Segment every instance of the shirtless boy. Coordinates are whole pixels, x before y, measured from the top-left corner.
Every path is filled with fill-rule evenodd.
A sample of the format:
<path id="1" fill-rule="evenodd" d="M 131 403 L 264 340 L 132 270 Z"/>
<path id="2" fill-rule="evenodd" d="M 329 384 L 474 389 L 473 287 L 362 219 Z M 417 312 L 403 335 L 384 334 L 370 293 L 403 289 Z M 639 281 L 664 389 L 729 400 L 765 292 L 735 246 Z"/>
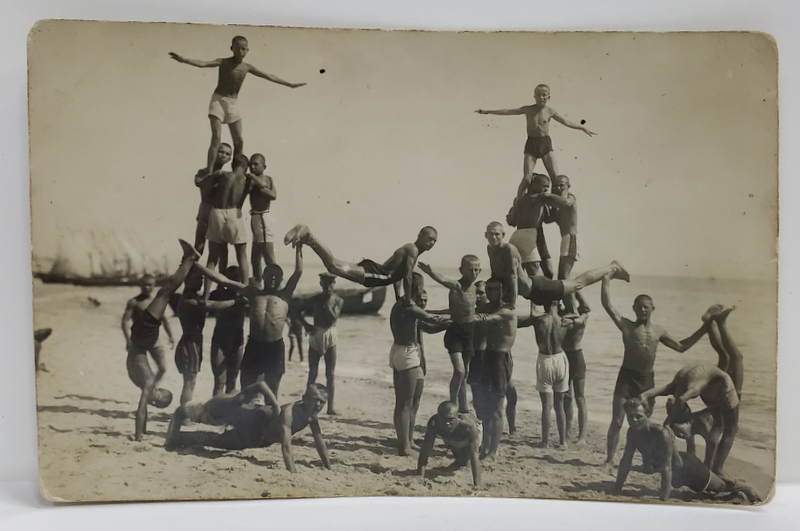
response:
<path id="1" fill-rule="evenodd" d="M 476 289 L 474 284 L 481 269 L 478 257 L 471 255 L 465 255 L 461 260 L 459 270 L 461 277 L 457 280 L 447 279 L 434 272 L 429 265 L 420 262 L 418 267 L 435 281 L 448 289 L 448 303 L 450 317 L 452 322 L 445 333 L 444 344 L 449 354 L 451 363 L 453 367 L 453 375 L 450 382 L 450 401 L 459 403 L 459 412 L 469 412 L 467 396 L 466 381 L 470 361 L 474 353 L 473 339 L 474 331 L 474 319 L 476 304 Z"/>
<path id="2" fill-rule="evenodd" d="M 478 394 L 476 412 L 480 411 L 480 418 L 484 426 L 484 432 L 481 458 L 485 460 L 493 460 L 496 456 L 503 430 L 503 401 L 511 384 L 513 369 L 513 363 L 511 352 L 516 338 L 517 328 L 517 319 L 511 307 L 503 301 L 503 285 L 499 280 L 492 278 L 486 282 L 486 293 L 489 302 L 475 316 L 476 328 L 484 328 L 486 336 L 486 348 L 483 352 L 476 369 L 477 375 L 470 379 L 475 382 L 474 389 Z"/>
<path id="3" fill-rule="evenodd" d="M 553 193 L 542 193 L 543 198 L 551 205 L 555 207 L 552 212 L 555 221 L 560 229 L 561 239 L 557 279 L 569 279 L 574 265 L 580 259 L 579 240 L 577 225 L 578 221 L 578 214 L 576 197 L 570 192 L 570 178 L 564 175 L 558 175 L 553 184 Z M 573 297 L 569 297 L 568 309 L 581 311 L 589 308 L 580 291 L 574 294 L 579 306 L 572 301 Z"/>
<path id="4" fill-rule="evenodd" d="M 288 355 L 288 360 L 291 362 L 293 353 L 297 349 L 300 362 L 304 361 L 304 351 L 303 340 L 305 335 L 305 331 L 296 312 L 292 307 L 290 302 L 289 322 L 288 337 L 289 335 L 290 345 Z"/>
<path id="5" fill-rule="evenodd" d="M 140 320 L 147 308 L 154 300 L 153 291 L 155 284 L 155 278 L 151 275 L 147 274 L 142 277 L 140 281 L 140 294 L 135 297 L 128 300 L 121 321 L 121 327 L 126 343 L 126 350 L 130 348 L 131 344 L 131 330 L 132 324 Z M 162 375 L 166 372 L 166 350 L 162 341 L 157 340 L 153 346 L 147 350 L 152 357 Z M 169 321 L 166 317 L 162 316 L 160 324 L 163 326 L 167 335 L 170 349 L 175 347 L 175 342 Z"/>
<path id="6" fill-rule="evenodd" d="M 567 436 L 571 430 L 573 415 L 573 401 L 577 407 L 578 419 L 578 437 L 576 442 L 581 443 L 584 439 L 585 431 L 588 421 L 588 410 L 584 393 L 585 387 L 586 365 L 581 345 L 589 315 L 585 307 L 579 315 L 572 314 L 562 317 L 562 324 L 567 328 L 562 344 L 563 349 L 568 361 L 569 375 L 569 392 L 564 397 L 564 407 Z"/>
<path id="7" fill-rule="evenodd" d="M 536 304 L 543 305 L 553 300 L 557 300 L 597 282 L 607 275 L 629 282 L 630 276 L 617 260 L 605 267 L 587 271 L 573 279 L 553 280 L 540 275 L 530 277 L 522 266 L 520 255 L 516 247 L 503 241 L 505 233 L 501 223 L 494 221 L 487 226 L 485 236 L 488 242 L 487 251 L 489 258 L 492 276 L 499 279 L 504 285 L 504 302 L 514 308 L 518 293 Z"/>
<path id="8" fill-rule="evenodd" d="M 276 263 L 274 251 L 274 233 L 275 223 L 270 213 L 271 202 L 277 199 L 277 194 L 274 181 L 270 176 L 264 174 L 265 164 L 265 157 L 259 153 L 251 156 L 249 163 L 250 174 L 248 175 L 251 184 L 249 189 L 251 224 L 253 239 L 251 254 L 252 264 L 254 275 L 257 281 L 261 282 L 261 262 L 268 264 Z"/>
<path id="9" fill-rule="evenodd" d="M 295 269 L 292 275 L 287 281 L 283 289 L 279 289 L 283 276 L 283 269 L 276 264 L 268 264 L 264 271 L 263 289 L 251 283 L 247 284 L 231 280 L 205 268 L 201 268 L 214 282 L 237 289 L 241 295 L 248 299 L 250 306 L 250 332 L 240 367 L 240 388 L 244 389 L 262 378 L 277 397 L 281 380 L 285 370 L 285 346 L 283 336 L 289 308 L 289 304 L 303 270 L 302 246 L 298 245 L 295 250 Z"/>
<path id="10" fill-rule="evenodd" d="M 175 350 L 175 361 L 178 371 L 183 376 L 183 386 L 179 404 L 184 405 L 192 399 L 197 377 L 202 363 L 203 333 L 207 310 L 220 310 L 233 307 L 235 300 L 204 302 L 199 292 L 203 284 L 202 272 L 198 268 L 193 268 L 186 277 L 183 290 L 177 308 L 177 314 L 180 321 L 183 333 Z"/>
<path id="11" fill-rule="evenodd" d="M 471 466 L 474 487 L 481 488 L 481 466 L 478 453 L 481 440 L 480 428 L 477 420 L 472 413 L 458 413 L 458 405 L 453 402 L 442 402 L 439 406 L 436 414 L 432 416 L 428 422 L 423 443 L 418 460 L 417 473 L 424 478 L 429 457 L 435 443 L 437 436 L 441 437 L 446 447 L 450 449 L 453 453 L 455 461 L 448 469 L 453 470 L 465 466 L 468 461 Z"/>
<path id="12" fill-rule="evenodd" d="M 644 391 L 641 395 L 641 400 L 646 401 L 658 396 L 672 395 L 675 399 L 673 406 L 673 411 L 681 411 L 684 405 L 693 398 L 700 397 L 713 416 L 714 424 L 707 440 L 705 463 L 716 475 L 724 476 L 723 467 L 738 431 L 739 399 L 734 383 L 728 374 L 717 367 L 706 365 L 690 365 L 679 370 L 671 382 L 663 386 Z"/>
<path id="13" fill-rule="evenodd" d="M 438 235 L 435 228 L 428 226 L 421 229 L 414 243 L 409 243 L 397 249 L 389 259 L 382 264 L 366 259 L 356 264 L 343 261 L 335 258 L 332 252 L 312 234 L 306 225 L 298 224 L 285 235 L 284 244 L 303 244 L 311 247 L 320 258 L 329 272 L 335 275 L 367 287 L 394 285 L 395 293 L 398 297 L 402 294 L 403 299 L 408 303 L 413 299 L 409 296 L 413 270 L 420 254 L 433 248 L 437 240 Z"/>
<path id="14" fill-rule="evenodd" d="M 336 325 L 344 303 L 343 299 L 334 293 L 336 277 L 327 273 L 321 273 L 320 278 L 320 285 L 323 292 L 312 297 L 299 308 L 298 318 L 309 335 L 309 343 L 308 360 L 309 364 L 308 385 L 315 383 L 318 375 L 320 361 L 324 356 L 326 371 L 326 380 L 329 396 L 327 414 L 336 415 L 334 404 L 335 383 L 334 376 L 337 358 L 337 330 Z M 309 310 L 313 313 L 314 325 L 310 325 L 305 319 L 302 312 Z"/>
<path id="15" fill-rule="evenodd" d="M 185 404 L 177 409 L 169 426 L 165 446 L 168 451 L 189 446 L 207 446 L 228 450 L 239 450 L 249 448 L 264 448 L 276 443 L 281 445 L 286 469 L 292 473 L 296 472 L 292 448 L 292 435 L 310 427 L 316 448 L 325 468 L 330 470 L 331 466 L 326 445 L 322 437 L 317 415 L 326 403 L 327 393 L 324 386 L 316 384 L 308 387 L 301 400 L 278 407 L 275 396 L 264 382 L 258 382 L 247 387 L 237 394 L 218 395 L 206 402 Z M 219 426 L 230 426 L 224 433 L 213 432 L 180 432 L 181 424 L 187 419 L 193 422 Z M 249 403 L 258 394 L 264 395 L 265 406 L 254 406 Z"/>
<path id="16" fill-rule="evenodd" d="M 218 172 L 211 175 L 215 182 L 216 190 L 212 197 L 212 207 L 209 214 L 209 224 L 207 234 L 209 245 L 209 254 L 207 262 L 207 267 L 212 270 L 216 269 L 221 256 L 227 253 L 227 244 L 233 244 L 235 249 L 238 265 L 244 279 L 250 279 L 250 265 L 248 261 L 246 247 L 247 236 L 241 206 L 247 193 L 245 173 L 249 160 L 242 154 L 234 156 L 232 166 L 233 172 Z M 206 280 L 203 298 L 208 301 L 211 289 L 211 282 Z"/>
<path id="17" fill-rule="evenodd" d="M 668 429 L 650 421 L 644 403 L 636 398 L 625 400 L 624 409 L 629 426 L 624 454 L 620 462 L 616 480 L 612 493 L 620 494 L 631 468 L 633 457 L 636 451 L 640 452 L 645 470 L 652 470 L 661 474 L 661 500 L 668 500 L 672 490 L 686 486 L 695 492 L 728 493 L 744 498 L 748 503 L 760 503 L 761 499 L 750 487 L 724 479 L 713 472 L 692 454 L 677 451 L 672 434 Z"/>
<path id="18" fill-rule="evenodd" d="M 651 322 L 652 312 L 656 309 L 650 295 L 642 294 L 636 297 L 633 304 L 633 310 L 636 317 L 635 321 L 624 318 L 611 303 L 609 292 L 611 276 L 603 277 L 601 292 L 601 301 L 604 308 L 622 334 L 624 353 L 622 363 L 614 389 L 612 407 L 612 418 L 607 435 L 607 456 L 605 464 L 605 470 L 611 474 L 615 454 L 624 417 L 623 405 L 628 398 L 637 397 L 654 386 L 654 366 L 657 348 L 659 343 L 679 352 L 685 352 L 705 334 L 708 328 L 707 322 L 690 336 L 681 341 L 675 339 L 661 326 Z"/>
<path id="19" fill-rule="evenodd" d="M 537 160 L 542 159 L 551 179 L 555 179 L 559 173 L 549 133 L 549 121 L 553 119 L 567 127 L 582 131 L 591 137 L 595 134 L 583 125 L 572 122 L 564 118 L 554 109 L 546 105 L 550 98 L 550 89 L 547 85 L 541 84 L 536 87 L 534 92 L 535 104 L 512 109 L 490 110 L 476 110 L 477 114 L 489 114 L 502 116 L 525 115 L 528 138 L 524 150 L 524 179 L 529 179 L 533 172 Z"/>
<path id="20" fill-rule="evenodd" d="M 187 242 L 179 240 L 184 253 L 181 265 L 145 307 L 139 311 L 133 322 L 130 333 L 126 333 L 127 351 L 126 365 L 129 377 L 134 384 L 142 390 L 135 418 L 135 440 L 140 441 L 146 431 L 147 413 L 147 404 L 149 403 L 157 407 L 167 407 L 173 398 L 167 390 L 155 388 L 166 371 L 163 356 L 157 364 L 157 372 L 153 373 L 146 354 L 151 352 L 158 343 L 160 327 L 164 319 L 164 314 L 170 299 L 180 286 L 199 257 L 197 251 Z M 137 304 L 129 302 L 128 310 L 133 314 Z M 125 326 L 122 331 L 128 332 Z M 123 316 L 123 323 L 127 321 Z"/>
<path id="21" fill-rule="evenodd" d="M 395 395 L 394 423 L 398 441 L 398 453 L 402 456 L 411 455 L 413 429 L 412 418 L 415 420 L 414 399 L 418 389 L 421 395 L 420 385 L 424 378 L 418 344 L 418 320 L 436 323 L 443 321 L 443 318 L 429 314 L 415 304 L 407 305 L 399 299 L 393 306 L 390 313 L 390 325 L 394 341 L 389 354 L 389 365 L 392 369 Z M 414 301 L 418 297 L 422 282 L 411 282 L 411 297 Z"/>
<path id="22" fill-rule="evenodd" d="M 543 273 L 540 268 L 542 260 L 538 250 L 539 245 L 546 245 L 542 225 L 548 208 L 547 199 L 550 181 L 546 175 L 534 174 L 533 181 L 525 193 L 516 199 L 512 210 L 507 218 L 508 223 L 518 228 L 509 239 L 509 244 L 514 245 L 519 252 L 522 266 L 528 275 L 532 277 Z"/>
<path id="23" fill-rule="evenodd" d="M 238 295 L 237 291 L 230 286 L 222 285 L 210 293 L 210 301 L 232 302 L 231 306 L 217 309 L 215 313 L 216 322 L 211 341 L 211 364 L 214 377 L 214 386 L 213 395 L 232 392 L 235 388 L 243 355 L 244 335 L 243 331 L 245 318 L 247 314 L 246 300 Z M 239 267 L 231 266 L 225 270 L 225 275 L 228 279 L 242 282 Z"/>
<path id="24" fill-rule="evenodd" d="M 178 62 L 201 68 L 219 68 L 218 83 L 210 102 L 208 112 L 211 127 L 212 137 L 208 152 L 207 173 L 212 173 L 221 140 L 222 124 L 229 124 L 230 130 L 234 145 L 234 154 L 243 154 L 242 120 L 237 107 L 238 94 L 245 78 L 248 73 L 275 83 L 292 88 L 297 88 L 305 85 L 305 83 L 289 83 L 271 74 L 263 72 L 243 60 L 249 50 L 247 39 L 241 36 L 237 36 L 232 39 L 232 56 L 228 58 L 220 58 L 209 61 L 196 60 L 185 58 L 173 52 L 169 53 L 170 57 Z"/>
<path id="25" fill-rule="evenodd" d="M 518 326 L 523 327 L 533 325 L 538 347 L 538 354 L 536 366 L 536 388 L 539 394 L 542 405 L 541 447 L 546 449 L 549 445 L 549 435 L 552 422 L 551 411 L 555 408 L 556 425 L 559 435 L 559 448 L 567 448 L 567 437 L 566 422 L 564 410 L 564 399 L 569 390 L 569 365 L 568 360 L 562 349 L 562 344 L 567 331 L 558 313 L 558 301 L 551 301 L 546 307 L 546 313 L 538 316 L 532 316 L 519 320 Z"/>
<path id="26" fill-rule="evenodd" d="M 194 180 L 196 186 L 200 189 L 201 197 L 201 201 L 196 220 L 197 222 L 195 236 L 195 248 L 202 254 L 204 252 L 209 220 L 209 215 L 212 207 L 213 197 L 216 190 L 215 186 L 216 182 L 212 173 L 208 173 L 204 167 L 196 173 Z M 213 167 L 214 172 L 221 170 L 232 158 L 232 150 L 230 145 L 226 143 L 221 143 L 217 152 L 217 157 Z M 220 258 L 220 269 L 223 270 L 227 267 L 227 251 Z"/>

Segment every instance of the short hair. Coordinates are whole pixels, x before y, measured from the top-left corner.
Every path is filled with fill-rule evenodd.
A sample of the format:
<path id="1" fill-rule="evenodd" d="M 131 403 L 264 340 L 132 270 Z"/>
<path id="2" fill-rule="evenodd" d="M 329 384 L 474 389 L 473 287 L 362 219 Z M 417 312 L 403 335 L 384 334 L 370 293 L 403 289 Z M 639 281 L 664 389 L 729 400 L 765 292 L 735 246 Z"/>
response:
<path id="1" fill-rule="evenodd" d="M 540 84 L 535 87 L 535 92 L 540 89 L 545 89 L 549 92 L 551 91 L 550 87 L 548 85 L 544 84 Z"/>
<path id="2" fill-rule="evenodd" d="M 487 232 L 493 228 L 500 228 L 504 233 L 504 228 L 502 224 L 501 223 L 496 221 L 492 221 L 487 225 L 486 230 Z"/>
<path id="3" fill-rule="evenodd" d="M 556 181 L 563 180 L 565 180 L 567 184 L 568 188 L 571 184 L 570 179 L 568 176 L 564 175 L 559 175 L 556 177 Z"/>
<path id="4" fill-rule="evenodd" d="M 240 268 L 236 265 L 230 265 L 225 269 L 224 274 L 228 279 L 234 280 L 241 281 L 241 273 Z"/>
<path id="5" fill-rule="evenodd" d="M 438 235 L 438 232 L 434 227 L 430 226 L 425 226 L 420 230 L 419 235 L 420 237 L 424 234 L 429 234 Z"/>
<path id="6" fill-rule="evenodd" d="M 307 395 L 309 390 L 314 390 L 327 402 L 329 395 L 327 387 L 325 385 L 317 383 L 309 384 L 303 396 L 305 397 Z"/>
<path id="7" fill-rule="evenodd" d="M 234 170 L 241 166 L 246 168 L 249 164 L 249 160 L 244 154 L 238 153 L 233 158 L 232 167 Z"/>
<path id="8" fill-rule="evenodd" d="M 255 153 L 250 157 L 249 162 L 252 163 L 255 159 L 259 158 L 261 161 L 265 163 L 266 161 L 264 155 L 260 153 Z"/>
<path id="9" fill-rule="evenodd" d="M 334 275 L 328 272 L 323 272 L 319 274 L 320 280 L 336 280 L 336 275 Z"/>
<path id="10" fill-rule="evenodd" d="M 221 148 L 223 146 L 227 147 L 232 150 L 232 146 L 229 143 L 223 142 L 218 146 Z"/>
<path id="11" fill-rule="evenodd" d="M 457 413 L 459 405 L 454 402 L 450 401 L 444 401 L 438 406 L 437 411 L 437 415 L 442 415 L 447 412 L 455 410 Z"/>
<path id="12" fill-rule="evenodd" d="M 271 269 L 276 271 L 279 278 L 283 278 L 284 274 L 282 267 L 277 264 L 273 263 L 272 263 L 265 265 L 264 272 L 264 276 L 266 276 L 267 272 Z"/>
<path id="13" fill-rule="evenodd" d="M 475 255 L 471 254 L 468 254 L 463 256 L 461 260 L 461 264 L 462 266 L 466 263 L 480 263 L 480 259 Z"/>
<path id="14" fill-rule="evenodd" d="M 139 285 L 142 286 L 146 283 L 150 282 L 155 283 L 155 277 L 151 274 L 146 274 L 142 276 L 140 280 Z"/>
<path id="15" fill-rule="evenodd" d="M 653 304 L 654 306 L 654 302 L 652 298 L 652 297 L 646 294 L 639 294 L 634 300 L 634 305 L 641 302 L 650 302 L 652 306 Z"/>
<path id="16" fill-rule="evenodd" d="M 551 181 L 550 177 L 548 175 L 542 174 L 533 174 L 533 177 L 532 182 L 537 182 L 550 183 Z"/>
<path id="17" fill-rule="evenodd" d="M 495 285 L 495 284 L 499 286 L 502 294 L 505 290 L 505 283 L 499 278 L 494 276 L 490 278 L 485 282 L 487 289 L 490 284 Z"/>
<path id="18" fill-rule="evenodd" d="M 171 392 L 167 389 L 161 388 L 155 388 L 151 393 L 148 402 L 155 407 L 163 409 L 169 406 L 173 400 L 173 396 Z"/>
<path id="19" fill-rule="evenodd" d="M 481 287 L 485 287 L 486 281 L 482 280 L 478 280 L 473 284 L 477 287 L 475 288 Z"/>
<path id="20" fill-rule="evenodd" d="M 231 42 L 231 46 L 235 46 L 237 41 L 242 41 L 245 43 L 249 42 L 248 41 L 244 36 L 238 35 L 234 37 Z"/>
<path id="21" fill-rule="evenodd" d="M 652 405 L 647 401 L 643 401 L 637 397 L 630 397 L 623 403 L 623 409 L 626 414 L 633 412 L 636 409 L 641 406 L 648 417 L 652 414 Z"/>

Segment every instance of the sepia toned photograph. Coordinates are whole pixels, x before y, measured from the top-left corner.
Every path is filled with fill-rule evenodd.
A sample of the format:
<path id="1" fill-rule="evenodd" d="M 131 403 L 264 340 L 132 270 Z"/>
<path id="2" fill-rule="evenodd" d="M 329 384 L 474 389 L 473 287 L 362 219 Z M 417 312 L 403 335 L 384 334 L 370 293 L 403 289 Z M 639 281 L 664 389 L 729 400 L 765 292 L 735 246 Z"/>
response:
<path id="1" fill-rule="evenodd" d="M 751 505 L 765 503 L 774 492 L 776 423 L 778 146 L 777 48 L 769 36 L 757 33 L 454 33 L 43 20 L 31 30 L 28 51 L 34 332 L 41 492 L 49 501 L 68 502 L 365 496 L 477 496 Z"/>

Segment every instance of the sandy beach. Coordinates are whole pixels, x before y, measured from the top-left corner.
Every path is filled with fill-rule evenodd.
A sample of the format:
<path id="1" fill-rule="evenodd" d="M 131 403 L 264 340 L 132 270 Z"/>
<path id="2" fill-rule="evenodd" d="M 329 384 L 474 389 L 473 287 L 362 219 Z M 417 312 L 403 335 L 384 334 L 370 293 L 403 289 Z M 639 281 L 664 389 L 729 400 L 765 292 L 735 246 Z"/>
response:
<path id="1" fill-rule="evenodd" d="M 659 476 L 640 473 L 638 455 L 622 497 L 607 494 L 615 478 L 602 472 L 608 417 L 601 412 L 610 404 L 590 404 L 590 425 L 586 444 L 563 450 L 534 448 L 539 441 L 541 405 L 533 387 L 534 356 L 515 355 L 515 377 L 520 395 L 516 437 L 503 437 L 498 460 L 483 467 L 484 488 L 473 489 L 469 467 L 448 474 L 442 470 L 452 461 L 439 441 L 434 451 L 425 481 L 415 474 L 416 457 L 397 457 L 392 420 L 394 396 L 386 357 L 390 339 L 384 317 L 344 317 L 340 323 L 340 352 L 337 374 L 336 418 L 322 414 L 319 421 L 332 458 L 332 471 L 323 469 L 308 430 L 293 437 L 297 474 L 285 471 L 279 447 L 228 452 L 211 449 L 194 449 L 168 453 L 163 447 L 166 428 L 177 401 L 164 411 L 150 408 L 149 433 L 142 442 L 133 442 L 133 414 L 139 394 L 126 375 L 124 341 L 118 325 L 125 300 L 136 294 L 136 289 L 118 288 L 110 289 L 47 285 L 34 283 L 35 327 L 53 327 L 53 336 L 45 342 L 41 360 L 48 371 L 38 373 L 37 387 L 40 473 L 42 494 L 51 500 L 85 502 L 113 500 L 306 497 L 317 496 L 485 496 L 657 501 Z M 737 440 L 725 469 L 731 477 L 748 482 L 765 499 L 774 484 L 774 439 L 763 447 L 751 442 Z M 442 353 L 440 336 L 425 338 L 429 369 L 414 439 L 421 440 L 426 421 L 446 396 L 451 367 Z M 279 400 L 283 403 L 298 399 L 306 383 L 307 365 L 298 361 L 296 352 L 284 376 Z M 213 378 L 206 358 L 198 378 L 195 399 L 210 398 Z M 669 503 L 684 501 L 719 503 L 723 501 L 680 489 Z M 162 385 L 177 394 L 182 382 L 171 359 Z M 373 327 L 385 327 L 381 337 L 365 337 L 357 332 L 364 322 Z M 611 390 L 614 381 L 592 381 L 591 386 Z M 206 323 L 206 356 L 214 320 Z M 101 303 L 97 308 L 87 300 L 90 296 Z M 173 318 L 175 333 L 180 334 L 180 324 Z M 663 420 L 663 412 L 655 414 L 655 421 Z"/>

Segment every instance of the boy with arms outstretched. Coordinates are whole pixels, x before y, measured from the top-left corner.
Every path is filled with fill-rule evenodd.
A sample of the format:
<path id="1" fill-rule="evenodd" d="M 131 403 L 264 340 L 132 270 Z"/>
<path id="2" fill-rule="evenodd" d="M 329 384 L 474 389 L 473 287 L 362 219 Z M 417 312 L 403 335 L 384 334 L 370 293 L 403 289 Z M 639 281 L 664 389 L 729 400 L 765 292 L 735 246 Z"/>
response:
<path id="1" fill-rule="evenodd" d="M 221 141 L 222 123 L 229 124 L 234 146 L 234 155 L 243 153 L 242 121 L 237 106 L 238 93 L 245 78 L 248 73 L 291 88 L 297 88 L 305 85 L 305 83 L 289 83 L 271 74 L 260 71 L 255 67 L 243 61 L 249 50 L 248 40 L 241 36 L 237 36 L 232 39 L 231 48 L 232 56 L 228 58 L 220 58 L 209 61 L 194 60 L 185 58 L 173 52 L 169 53 L 170 57 L 178 62 L 201 68 L 219 68 L 218 83 L 210 102 L 208 112 L 212 134 L 211 143 L 208 150 L 207 173 L 212 173 L 217 154 Z"/>

